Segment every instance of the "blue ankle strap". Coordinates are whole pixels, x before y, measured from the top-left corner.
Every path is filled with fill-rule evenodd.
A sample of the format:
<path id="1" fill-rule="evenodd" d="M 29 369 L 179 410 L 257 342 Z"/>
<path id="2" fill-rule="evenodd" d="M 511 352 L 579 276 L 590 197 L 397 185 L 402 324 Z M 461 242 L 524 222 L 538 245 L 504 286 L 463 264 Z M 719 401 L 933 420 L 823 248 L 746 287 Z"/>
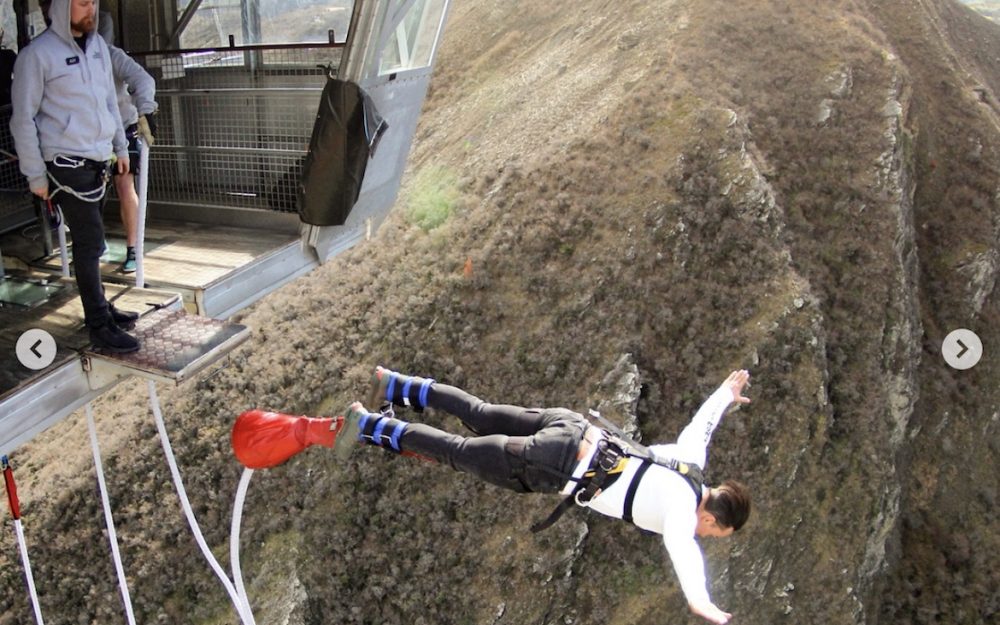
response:
<path id="1" fill-rule="evenodd" d="M 405 406 L 410 406 L 411 404 L 409 397 L 410 389 L 413 381 L 413 377 L 407 376 L 403 386 L 401 395 L 402 401 Z"/>
<path id="2" fill-rule="evenodd" d="M 390 376 L 388 384 L 386 388 L 386 395 L 383 399 L 388 402 L 392 403 L 396 381 L 397 374 L 394 372 L 385 370 L 385 373 Z"/>
<path id="3" fill-rule="evenodd" d="M 359 440 L 367 441 L 376 446 L 386 447 L 386 443 L 396 452 L 402 452 L 400 444 L 401 437 L 409 423 L 392 417 L 374 414 L 367 414 L 362 417 L 360 424 Z M 364 433 L 372 419 L 376 420 L 371 425 L 371 434 Z M 391 432 L 386 435 L 386 428 L 391 428 Z"/>
<path id="4" fill-rule="evenodd" d="M 373 431 L 372 436 L 373 442 L 375 445 L 382 446 L 382 433 L 389 419 L 382 416 L 376 424 Z"/>
<path id="5" fill-rule="evenodd" d="M 402 451 L 400 447 L 400 438 L 408 423 L 403 421 L 397 421 L 397 422 L 390 437 L 390 444 L 393 449 L 398 452 Z"/>
<path id="6" fill-rule="evenodd" d="M 364 441 L 364 433 L 367 424 L 370 418 L 374 416 L 370 413 L 365 412 L 361 417 L 359 421 L 359 428 L 357 438 L 358 441 Z"/>
<path id="7" fill-rule="evenodd" d="M 428 378 L 422 383 L 419 395 L 419 402 L 422 408 L 427 408 L 427 403 L 428 395 L 430 387 L 435 381 L 435 380 Z"/>

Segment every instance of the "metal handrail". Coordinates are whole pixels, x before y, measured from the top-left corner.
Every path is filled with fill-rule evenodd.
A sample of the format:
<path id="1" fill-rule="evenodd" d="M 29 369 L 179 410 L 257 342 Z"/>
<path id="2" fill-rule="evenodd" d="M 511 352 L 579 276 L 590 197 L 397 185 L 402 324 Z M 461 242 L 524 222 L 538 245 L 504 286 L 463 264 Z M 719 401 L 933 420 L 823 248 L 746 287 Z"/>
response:
<path id="1" fill-rule="evenodd" d="M 346 42 L 333 43 L 314 42 L 316 43 L 272 44 L 256 44 L 233 46 L 198 48 L 165 49 L 128 52 L 133 56 L 144 56 L 161 55 L 165 56 L 187 54 L 197 54 L 219 52 L 267 51 L 284 50 L 336 48 L 346 48 Z"/>

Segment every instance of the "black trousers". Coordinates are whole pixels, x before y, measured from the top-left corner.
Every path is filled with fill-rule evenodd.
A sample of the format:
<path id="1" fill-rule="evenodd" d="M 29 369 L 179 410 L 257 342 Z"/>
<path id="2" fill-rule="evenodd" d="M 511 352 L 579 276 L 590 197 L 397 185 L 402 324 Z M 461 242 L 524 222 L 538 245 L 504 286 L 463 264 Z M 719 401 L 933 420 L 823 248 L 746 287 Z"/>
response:
<path id="1" fill-rule="evenodd" d="M 110 314 L 100 274 L 100 259 L 105 239 L 102 214 L 105 198 L 95 202 L 84 201 L 64 191 L 51 188 L 53 202 L 60 207 L 72 235 L 75 277 L 83 306 L 85 322 L 89 327 L 99 327 L 106 323 Z M 79 159 L 84 165 L 77 167 L 61 166 L 62 161 L 47 163 L 48 171 L 62 185 L 80 192 L 89 192 L 107 184 L 106 169 L 96 162 Z"/>
<path id="2" fill-rule="evenodd" d="M 429 388 L 427 407 L 445 411 L 457 417 L 477 435 L 465 438 L 422 424 L 410 424 L 400 438 L 400 448 L 434 459 L 492 484 L 518 492 L 556 493 L 564 486 L 576 463 L 576 456 L 588 423 L 580 414 L 564 408 L 542 409 L 490 404 L 458 388 L 436 382 Z"/>

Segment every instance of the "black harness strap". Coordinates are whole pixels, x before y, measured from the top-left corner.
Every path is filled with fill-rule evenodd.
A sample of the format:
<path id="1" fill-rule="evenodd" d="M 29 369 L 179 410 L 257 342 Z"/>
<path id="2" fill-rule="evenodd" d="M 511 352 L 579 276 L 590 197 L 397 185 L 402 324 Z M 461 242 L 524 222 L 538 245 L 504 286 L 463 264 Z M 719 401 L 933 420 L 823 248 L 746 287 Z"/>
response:
<path id="1" fill-rule="evenodd" d="M 634 523 L 633 512 L 633 505 L 640 481 L 647 470 L 654 464 L 659 464 L 679 474 L 687 482 L 694 492 L 696 499 L 696 506 L 700 505 L 702 497 L 702 487 L 704 480 L 702 469 L 696 465 L 684 463 L 672 458 L 662 463 L 657 462 L 645 457 L 634 475 L 629 485 L 623 505 L 623 514 L 622 519 L 630 523 Z"/>
<path id="2" fill-rule="evenodd" d="M 694 491 L 698 506 L 702 497 L 703 471 L 698 465 L 682 462 L 672 458 L 664 458 L 657 456 L 648 448 L 633 441 L 620 431 L 610 432 L 606 430 L 605 436 L 596 442 L 598 448 L 588 469 L 579 479 L 543 466 L 536 467 L 550 473 L 558 475 L 576 483 L 571 493 L 543 520 L 531 526 L 531 532 L 536 533 L 551 527 L 574 504 L 585 505 L 600 491 L 611 486 L 621 475 L 629 458 L 641 459 L 641 463 L 632 478 L 627 490 L 623 508 L 623 520 L 634 524 L 633 506 L 640 482 L 649 467 L 655 464 L 675 472 L 685 479 Z M 592 411 L 592 415 L 601 417 Z"/>
<path id="3" fill-rule="evenodd" d="M 573 491 L 543 520 L 531 526 L 531 531 L 535 533 L 545 530 L 559 520 L 564 513 L 576 503 L 582 505 L 590 501 L 601 490 L 608 487 L 616 481 L 621 474 L 627 459 L 627 454 L 620 446 L 612 441 L 602 438 L 597 441 L 597 450 L 588 470 L 584 474 L 583 478 L 569 478 L 576 481 Z"/>
<path id="4" fill-rule="evenodd" d="M 534 524 L 530 527 L 531 533 L 537 533 L 547 529 L 560 519 L 565 512 L 575 504 L 574 497 L 572 495 L 563 499 L 560 503 L 545 519 Z"/>
<path id="5" fill-rule="evenodd" d="M 637 490 L 642 477 L 652 464 L 651 460 L 644 459 L 637 470 L 627 490 L 623 508 L 623 518 L 626 522 L 633 523 L 632 509 Z"/>

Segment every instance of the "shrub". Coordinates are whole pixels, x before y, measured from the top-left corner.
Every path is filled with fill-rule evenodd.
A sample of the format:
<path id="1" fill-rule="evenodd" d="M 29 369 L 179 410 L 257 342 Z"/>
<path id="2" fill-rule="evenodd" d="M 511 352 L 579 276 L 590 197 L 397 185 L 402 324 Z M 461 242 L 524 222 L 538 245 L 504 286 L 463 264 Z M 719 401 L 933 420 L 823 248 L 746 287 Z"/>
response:
<path id="1" fill-rule="evenodd" d="M 443 224 L 454 211 L 460 197 L 457 175 L 449 169 L 441 166 L 430 166 L 422 169 L 417 173 L 412 184 L 407 204 L 407 215 L 410 221 L 426 231 L 432 230 Z"/>

